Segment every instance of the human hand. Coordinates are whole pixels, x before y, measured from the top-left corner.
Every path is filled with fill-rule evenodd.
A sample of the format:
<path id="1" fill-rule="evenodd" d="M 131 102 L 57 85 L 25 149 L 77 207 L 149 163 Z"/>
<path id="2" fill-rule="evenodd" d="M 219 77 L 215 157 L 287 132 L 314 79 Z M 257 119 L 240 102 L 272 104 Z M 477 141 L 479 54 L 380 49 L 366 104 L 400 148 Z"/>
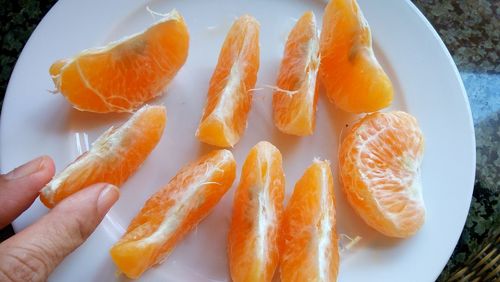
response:
<path id="1" fill-rule="evenodd" d="M 46 281 L 49 275 L 62 260 L 85 241 L 98 225 L 111 207 L 119 199 L 119 191 L 115 186 L 108 184 L 95 184 L 65 199 L 39 220 L 19 233 L 0 243 L 0 281 Z M 45 186 L 54 175 L 54 164 L 51 158 L 43 156 L 29 162 L 4 175 L 0 175 L 0 229 L 9 224 L 32 204 L 38 195 L 39 190 Z"/>

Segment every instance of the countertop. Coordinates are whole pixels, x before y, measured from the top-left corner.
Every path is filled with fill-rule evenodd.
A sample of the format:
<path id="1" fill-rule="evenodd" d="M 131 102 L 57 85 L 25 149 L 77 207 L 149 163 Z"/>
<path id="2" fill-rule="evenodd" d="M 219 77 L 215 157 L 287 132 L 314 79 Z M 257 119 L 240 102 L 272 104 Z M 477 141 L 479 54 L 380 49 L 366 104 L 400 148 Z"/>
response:
<path id="1" fill-rule="evenodd" d="M 413 2 L 425 15 L 437 31 L 450 51 L 457 65 L 466 88 L 473 115 L 477 148 L 476 178 L 472 202 L 466 224 L 453 254 L 438 280 L 447 281 L 451 273 L 462 267 L 471 256 L 480 250 L 485 243 L 498 233 L 500 224 L 499 188 L 500 184 L 500 123 L 499 119 L 500 107 L 500 1 L 479 0 L 475 1 L 443 0 L 414 0 Z M 25 43 L 38 23 L 56 1 L 52 0 L 22 0 L 18 1 L 0 0 L 0 18 L 4 19 L 0 28 L 1 51 L 0 56 L 0 92 L 2 101 L 12 69 Z M 10 235 L 13 229 L 7 228 L 2 231 L 2 238 Z"/>

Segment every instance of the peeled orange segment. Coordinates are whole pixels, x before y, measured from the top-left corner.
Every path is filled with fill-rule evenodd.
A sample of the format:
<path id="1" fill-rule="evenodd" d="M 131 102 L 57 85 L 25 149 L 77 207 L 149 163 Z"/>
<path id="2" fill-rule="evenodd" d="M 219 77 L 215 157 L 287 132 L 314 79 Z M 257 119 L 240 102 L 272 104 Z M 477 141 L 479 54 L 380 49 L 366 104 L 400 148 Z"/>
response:
<path id="1" fill-rule="evenodd" d="M 282 215 L 285 179 L 282 167 L 282 158 L 278 149 L 268 142 L 262 141 L 251 149 L 243 166 L 240 182 L 234 197 L 233 214 L 228 239 L 228 249 L 230 273 L 233 281 L 271 281 L 279 260 L 278 247 L 278 230 Z"/>
<path id="2" fill-rule="evenodd" d="M 315 120 L 317 97 L 317 86 L 316 81 L 320 61 L 319 54 L 319 42 L 314 14 L 311 12 L 306 12 L 299 20 L 290 33 L 286 44 L 284 54 L 279 73 L 277 83 L 277 89 L 274 93 L 273 100 L 274 122 L 278 129 L 285 133 L 300 136 L 311 135 L 315 127 Z"/>
<path id="3" fill-rule="evenodd" d="M 331 0 L 326 7 L 324 13 L 320 44 L 321 61 L 319 73 L 329 99 L 341 109 L 348 112 L 356 113 L 377 111 L 390 105 L 393 98 L 393 88 L 391 82 L 374 55 L 370 28 L 355 0 Z"/>
<path id="4" fill-rule="evenodd" d="M 223 147 L 232 147 L 237 143 L 246 129 L 248 113 L 251 107 L 252 97 L 251 91 L 255 85 L 259 63 L 259 23 L 252 16 L 244 15 L 235 21 L 227 35 L 220 53 L 217 65 L 211 79 L 204 111 L 196 135 L 199 140 L 208 144 Z"/>
<path id="5" fill-rule="evenodd" d="M 63 94 L 72 105 L 79 110 L 103 113 L 110 112 L 130 112 L 149 100 L 161 94 L 163 90 L 173 78 L 185 62 L 188 54 L 189 40 L 188 30 L 183 18 L 177 11 L 173 10 L 145 31 L 109 44 L 103 47 L 85 50 L 73 58 L 56 61 L 50 68 L 50 73 L 58 91 Z"/>
<path id="6" fill-rule="evenodd" d="M 159 263 L 168 256 L 178 242 L 204 218 L 208 215 L 233 183 L 235 176 L 236 164 L 231 152 L 227 150 L 218 150 L 205 155 L 196 161 L 182 168 L 169 183 L 150 198 L 130 224 L 125 234 L 110 250 L 111 257 L 121 272 L 130 278 L 138 278 L 141 274 L 152 266 Z"/>
<path id="7" fill-rule="evenodd" d="M 335 199 L 333 189 L 333 180 L 329 163 L 325 161 L 315 160 L 313 164 L 307 169 L 302 177 L 297 183 L 284 213 L 280 239 L 280 274 L 282 282 L 297 281 L 336 281 L 337 277 L 339 264 L 338 241 L 336 229 Z"/>
<path id="8" fill-rule="evenodd" d="M 90 185 L 101 182 L 111 183 L 118 186 L 125 182 L 137 169 L 143 162 L 155 147 L 161 138 L 166 122 L 166 110 L 164 106 L 150 106 L 146 105 L 136 112 L 128 121 L 118 128 L 111 128 L 99 137 L 94 143 L 89 151 L 82 155 L 51 180 L 40 192 L 40 199 L 47 207 L 51 208 L 65 198 Z"/>
<path id="9" fill-rule="evenodd" d="M 394 112 L 369 114 L 354 125 L 341 144 L 339 155 L 341 181 L 348 200 L 351 205 L 367 224 L 387 236 L 403 238 L 408 237 L 417 232 L 424 222 L 425 210 L 421 189 L 420 169 L 424 148 L 424 138 L 415 118 L 407 113 L 399 111 Z"/>

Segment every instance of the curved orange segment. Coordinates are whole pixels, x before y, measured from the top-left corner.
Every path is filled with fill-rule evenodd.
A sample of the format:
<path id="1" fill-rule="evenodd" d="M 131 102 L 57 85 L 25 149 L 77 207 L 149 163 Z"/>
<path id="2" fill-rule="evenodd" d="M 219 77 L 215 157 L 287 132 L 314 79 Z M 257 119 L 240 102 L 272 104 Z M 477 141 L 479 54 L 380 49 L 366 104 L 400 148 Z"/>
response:
<path id="1" fill-rule="evenodd" d="M 202 220 L 207 216 L 231 186 L 234 180 L 236 172 L 236 164 L 231 152 L 227 150 L 218 150 L 205 155 L 196 161 L 183 167 L 171 181 L 151 197 L 132 221 L 123 237 L 111 248 L 110 255 L 120 271 L 130 278 L 138 278 L 141 274 L 152 266 L 162 262 L 174 248 L 176 244 Z"/>
<path id="2" fill-rule="evenodd" d="M 339 267 L 338 239 L 336 229 L 335 198 L 333 192 L 333 180 L 329 163 L 325 161 L 315 160 L 296 184 L 294 191 L 289 201 L 284 213 L 280 239 L 280 274 L 282 282 L 321 281 L 336 281 Z"/>
<path id="3" fill-rule="evenodd" d="M 73 58 L 57 61 L 51 66 L 49 71 L 57 88 L 75 108 L 80 110 L 103 113 L 110 112 L 130 112 L 149 100 L 159 95 L 183 65 L 187 58 L 189 43 L 189 34 L 183 17 L 174 9 L 162 19 L 143 32 L 109 44 L 103 47 L 85 50 Z"/>
<path id="4" fill-rule="evenodd" d="M 373 51 L 371 33 L 370 28 L 355 0 L 331 0 L 326 7 L 324 12 L 320 46 L 321 57 L 320 76 L 325 87 L 327 96 L 341 109 L 348 112 L 357 113 L 377 111 L 390 105 L 393 98 L 393 85 L 377 60 Z"/>
<path id="5" fill-rule="evenodd" d="M 223 147 L 232 147 L 238 142 L 246 127 L 248 114 L 251 107 L 252 97 L 251 91 L 255 85 L 259 63 L 259 23 L 252 16 L 244 15 L 235 21 L 227 35 L 220 53 L 217 65 L 211 79 L 205 107 L 196 135 L 199 140 L 208 144 Z"/>
<path id="6" fill-rule="evenodd" d="M 289 34 L 285 48 L 283 60 L 282 60 L 277 82 L 277 88 L 279 89 L 274 92 L 273 99 L 274 122 L 278 129 L 283 132 L 288 134 L 302 136 L 311 135 L 315 127 L 315 120 L 317 97 L 317 75 L 320 61 L 319 52 L 319 42 L 315 18 L 313 13 L 309 11 L 302 16 Z"/>
<path id="7" fill-rule="evenodd" d="M 106 182 L 119 186 L 131 176 L 144 161 L 160 140 L 166 123 L 166 110 L 164 106 L 150 106 L 146 105 L 139 110 L 125 123 L 117 129 L 111 128 L 99 137 L 94 143 L 89 151 L 82 155 L 51 180 L 40 192 L 40 199 L 47 207 L 51 208 L 65 198 L 90 185 L 101 182 Z"/>
<path id="8" fill-rule="evenodd" d="M 240 183 L 234 196 L 233 213 L 228 239 L 229 266 L 232 280 L 236 282 L 245 281 L 271 281 L 278 263 L 279 256 L 278 251 L 278 230 L 281 219 L 283 204 L 285 180 L 282 165 L 282 159 L 279 150 L 270 143 L 264 141 L 259 143 L 251 149 L 243 166 Z"/>
<path id="9" fill-rule="evenodd" d="M 406 238 L 416 233 L 424 223 L 425 213 L 420 176 L 420 167 L 423 156 L 424 146 L 424 138 L 415 118 L 407 113 L 399 111 L 385 113 L 375 113 L 366 116 L 354 125 L 341 144 L 339 155 L 340 178 L 349 203 L 368 225 L 386 235 L 393 237 Z"/>

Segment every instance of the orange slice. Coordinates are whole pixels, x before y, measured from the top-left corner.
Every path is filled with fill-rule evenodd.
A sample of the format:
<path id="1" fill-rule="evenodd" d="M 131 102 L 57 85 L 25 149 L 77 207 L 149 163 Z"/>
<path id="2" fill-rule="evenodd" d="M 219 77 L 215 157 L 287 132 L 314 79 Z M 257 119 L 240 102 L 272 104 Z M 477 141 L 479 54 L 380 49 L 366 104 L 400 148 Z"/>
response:
<path id="1" fill-rule="evenodd" d="M 278 129 L 285 133 L 300 136 L 311 135 L 315 127 L 315 120 L 317 97 L 317 86 L 316 81 L 319 65 L 319 42 L 314 14 L 309 11 L 302 16 L 290 33 L 285 48 L 283 60 L 282 60 L 277 82 L 277 86 L 278 90 L 274 92 L 273 99 L 274 122 Z"/>
<path id="2" fill-rule="evenodd" d="M 238 142 L 246 127 L 248 114 L 251 107 L 252 97 L 251 90 L 255 85 L 259 63 L 259 23 L 252 16 L 244 15 L 235 21 L 227 35 L 220 53 L 217 65 L 211 79 L 204 111 L 196 135 L 199 140 L 208 144 L 223 147 L 232 147 Z"/>
<path id="3" fill-rule="evenodd" d="M 230 272 L 233 281 L 271 281 L 279 260 L 278 247 L 278 229 L 281 219 L 283 204 L 285 179 L 282 167 L 282 158 L 278 149 L 268 142 L 262 141 L 251 149 L 243 166 L 240 183 L 235 193 L 232 219 L 228 239 L 228 248 Z"/>
<path id="4" fill-rule="evenodd" d="M 90 185 L 101 182 L 111 183 L 118 186 L 125 182 L 139 167 L 158 143 L 162 135 L 166 122 L 166 109 L 162 106 L 150 106 L 146 105 L 139 110 L 125 123 L 120 127 L 116 129 L 112 127 L 104 133 L 95 141 L 90 150 L 78 158 L 50 181 L 40 192 L 40 199 L 47 207 L 51 208 L 68 196 Z"/>
<path id="5" fill-rule="evenodd" d="M 103 47 L 85 50 L 73 58 L 56 61 L 50 68 L 50 73 L 58 91 L 62 93 L 71 104 L 79 110 L 103 113 L 110 112 L 129 112 L 140 106 L 145 102 L 159 95 L 183 65 L 187 58 L 189 42 L 188 30 L 183 18 L 177 11 L 173 10 L 162 19 L 145 31 L 109 44 Z"/>
<path id="6" fill-rule="evenodd" d="M 111 257 L 121 272 L 130 278 L 138 278 L 141 274 L 152 266 L 162 262 L 174 248 L 179 241 L 203 219 L 207 216 L 233 183 L 235 176 L 236 164 L 231 152 L 227 150 L 218 150 L 205 155 L 196 161 L 182 168 L 169 183 L 150 198 L 130 224 L 125 234 L 110 250 Z"/>
<path id="7" fill-rule="evenodd" d="M 425 210 L 421 189 L 420 169 L 424 148 L 424 138 L 415 118 L 407 113 L 399 111 L 385 113 L 375 113 L 366 116 L 354 125 L 341 144 L 339 155 L 341 180 L 349 202 L 354 209 L 364 220 L 367 224 L 387 236 L 404 238 L 412 235 L 417 232 L 424 222 Z"/>
<path id="8" fill-rule="evenodd" d="M 391 81 L 378 62 L 373 52 L 370 28 L 355 0 L 331 0 L 326 7 L 323 19 L 320 47 L 321 57 L 320 76 L 325 87 L 327 96 L 341 109 L 348 112 L 356 113 L 377 111 L 390 105 L 393 98 L 393 89 Z"/>
<path id="9" fill-rule="evenodd" d="M 280 274 L 282 282 L 295 281 L 336 281 L 339 267 L 338 239 L 336 231 L 335 199 L 333 189 L 333 180 L 329 163 L 325 161 L 315 160 L 313 164 L 307 169 L 302 177 L 297 183 L 284 213 L 280 241 Z"/>

